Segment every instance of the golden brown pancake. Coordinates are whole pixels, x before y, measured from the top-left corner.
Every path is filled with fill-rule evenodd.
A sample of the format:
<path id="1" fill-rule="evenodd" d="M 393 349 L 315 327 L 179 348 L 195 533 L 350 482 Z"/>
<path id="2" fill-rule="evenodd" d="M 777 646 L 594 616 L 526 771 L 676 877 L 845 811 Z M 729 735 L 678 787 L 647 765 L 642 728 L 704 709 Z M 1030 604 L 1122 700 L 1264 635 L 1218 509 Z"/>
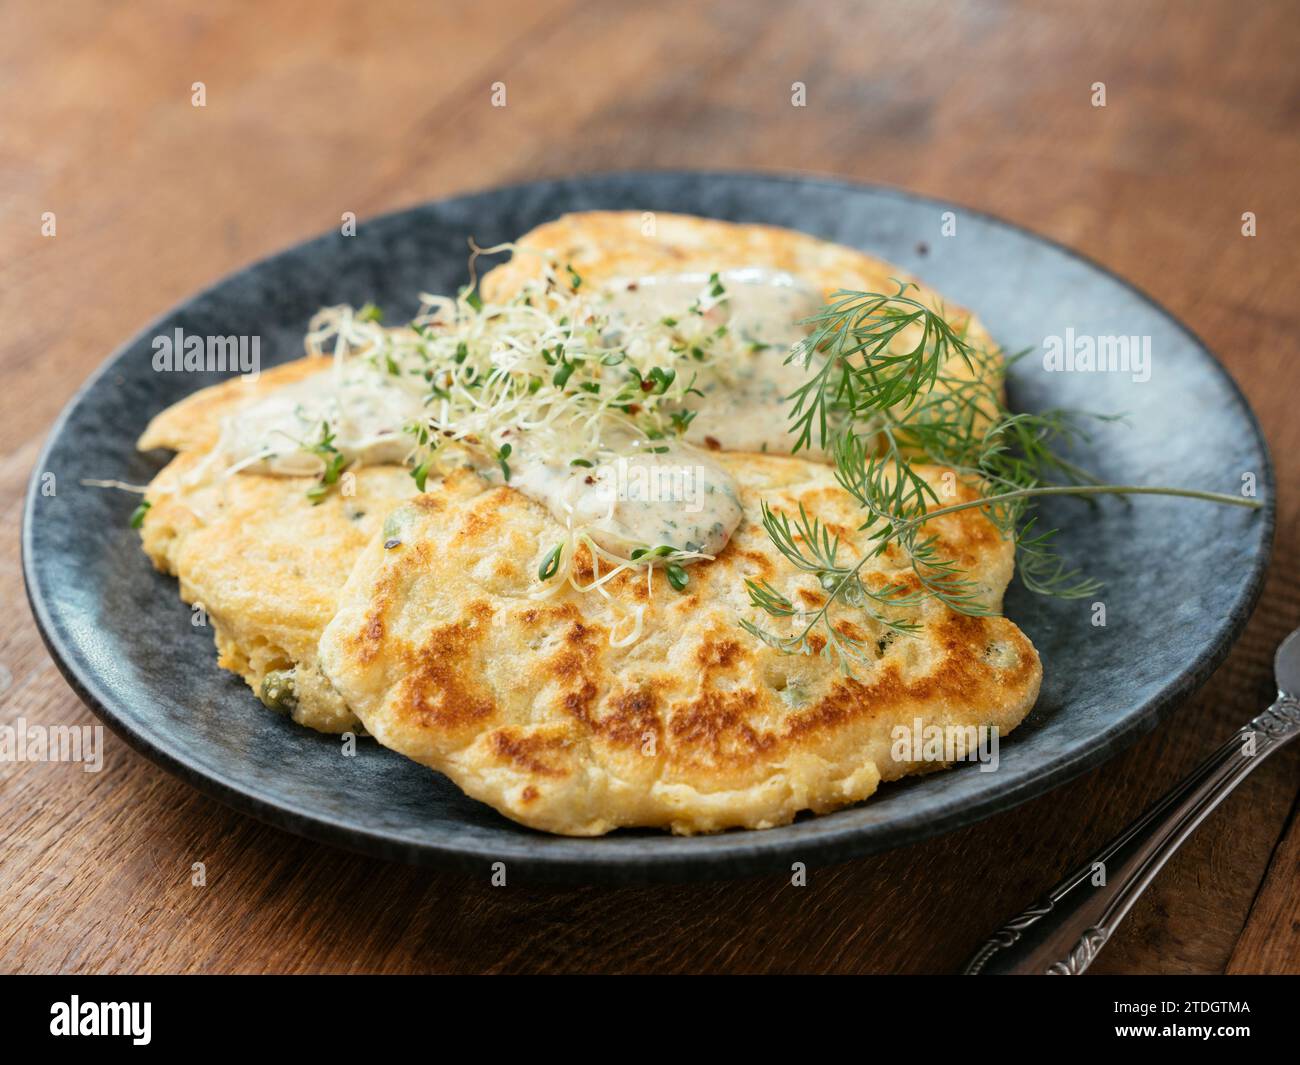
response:
<path id="1" fill-rule="evenodd" d="M 186 484 L 186 475 L 196 469 L 207 453 L 187 450 L 175 458 L 152 483 L 147 497 L 152 504 L 142 526 L 143 547 L 157 568 L 179 578 L 181 599 L 202 606 L 213 629 L 221 667 L 237 672 L 267 704 L 290 712 L 295 721 L 324 732 L 358 731 L 359 723 L 316 667 L 316 647 L 321 633 L 334 612 L 337 595 L 366 543 L 376 534 L 392 506 L 416 492 L 407 470 L 393 466 L 363 468 L 317 506 L 304 496 L 309 480 L 243 473 L 215 480 L 204 476 L 195 487 Z"/>
<path id="2" fill-rule="evenodd" d="M 507 297 L 542 275 L 547 259 L 572 266 L 588 285 L 660 274 L 710 273 L 758 267 L 790 274 L 817 288 L 827 297 L 839 289 L 891 293 L 896 287 L 893 281 L 917 283 L 918 298 L 936 308 L 940 307 L 955 329 L 972 316 L 960 307 L 945 303 L 940 296 L 894 265 L 860 251 L 786 228 L 750 223 L 738 223 L 659 212 L 613 211 L 571 213 L 535 228 L 514 241 L 517 250 L 510 260 L 494 268 L 482 279 L 483 296 L 490 301 Z"/>
<path id="3" fill-rule="evenodd" d="M 709 273 L 756 268 L 785 272 L 820 290 L 826 300 L 839 289 L 890 294 L 897 288 L 896 282 L 916 284 L 908 294 L 944 317 L 974 348 L 996 352 L 998 347 L 980 321 L 894 265 L 863 252 L 788 229 L 760 224 L 742 224 L 662 212 L 598 211 L 569 214 L 531 230 L 516 241 L 517 253 L 485 275 L 481 284 L 485 299 L 500 300 L 519 291 L 527 282 L 541 277 L 548 259 L 571 265 L 587 285 L 596 286 L 661 274 Z M 974 372 L 956 357 L 943 370 L 963 380 L 973 373 L 1000 373 L 1001 359 L 983 359 Z"/>
<path id="4" fill-rule="evenodd" d="M 243 473 L 227 476 L 209 455 L 220 434 L 222 418 L 263 398 L 269 391 L 329 367 L 329 358 L 305 358 L 264 371 L 256 378 L 237 378 L 199 391 L 155 416 L 138 442 L 140 449 L 166 448 L 181 451 L 148 487 L 149 508 L 141 529 L 144 549 L 159 570 L 178 577 L 183 600 L 202 605 L 217 642 L 218 664 L 241 675 L 260 698 L 313 729 L 334 733 L 359 730 L 359 723 L 316 667 L 316 646 L 356 557 L 381 525 L 390 507 L 416 492 L 407 469 L 394 466 L 359 468 L 318 506 L 305 496 L 312 480 Z"/>
<path id="5" fill-rule="evenodd" d="M 845 558 L 864 548 L 860 510 L 825 466 L 794 458 L 723 454 L 716 456 L 739 482 L 746 518 L 718 559 L 689 566 L 690 584 L 679 594 L 657 570 L 649 593 L 644 574 L 623 573 L 606 586 L 611 598 L 567 588 L 542 601 L 538 566 L 564 533 L 546 509 L 509 487 L 490 488 L 468 473 L 397 508 L 357 563 L 319 647 L 322 669 L 372 734 L 383 744 L 446 774 L 465 791 L 523 824 L 555 833 L 596 836 L 621 826 L 654 826 L 689 833 L 783 825 L 804 809 L 821 813 L 865 798 L 883 781 L 936 766 L 931 762 L 895 760 L 890 733 L 895 725 L 996 726 L 1003 734 L 1017 725 L 1035 701 L 1041 676 L 1038 658 L 1028 639 L 1006 618 L 959 616 L 933 600 L 904 613 L 924 626 L 919 636 L 892 635 L 859 612 L 844 611 L 839 629 L 871 648 L 871 661 L 850 678 L 822 654 L 785 656 L 738 627 L 738 618 L 752 615 L 743 580 L 763 580 L 804 607 L 825 601 L 820 584 L 780 555 L 757 520 L 761 501 L 791 513 L 802 503 L 841 533 Z M 983 601 L 995 609 L 1012 574 L 1013 549 L 978 510 L 969 510 L 930 522 L 948 555 L 980 582 Z M 868 579 L 882 585 L 907 576 L 902 554 L 871 563 Z M 613 646 L 628 630 L 627 612 L 644 607 L 640 639 Z M 592 576 L 589 557 L 579 553 L 579 569 Z M 930 467 L 925 476 L 938 486 L 942 471 Z"/>

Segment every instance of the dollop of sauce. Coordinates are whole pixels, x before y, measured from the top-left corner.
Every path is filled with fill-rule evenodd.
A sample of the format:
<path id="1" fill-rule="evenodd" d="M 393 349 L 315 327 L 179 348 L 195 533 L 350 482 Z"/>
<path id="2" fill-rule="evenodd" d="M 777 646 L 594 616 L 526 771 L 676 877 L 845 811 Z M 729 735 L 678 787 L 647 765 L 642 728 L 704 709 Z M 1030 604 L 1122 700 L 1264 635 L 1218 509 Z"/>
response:
<path id="1" fill-rule="evenodd" d="M 721 272 L 719 278 L 725 290 L 725 299 L 707 313 L 713 322 L 726 326 L 735 341 L 729 357 L 715 364 L 699 381 L 700 395 L 689 404 L 697 413 L 685 437 L 715 450 L 790 453 L 796 437 L 789 431 L 786 398 L 808 379 L 809 370 L 803 363 L 786 363 L 792 347 L 810 331 L 800 321 L 816 314 L 822 305 L 821 293 L 787 272 L 747 268 Z M 610 314 L 644 326 L 681 313 L 709 282 L 709 274 L 688 273 L 642 277 L 610 284 L 606 303 Z"/>
<path id="2" fill-rule="evenodd" d="M 413 440 L 402 431 L 404 426 L 419 415 L 424 401 L 399 379 L 361 362 L 338 369 L 328 369 L 273 390 L 259 401 L 236 411 L 223 421 L 220 447 L 229 464 L 250 472 L 289 476 L 314 476 L 320 473 L 321 459 L 308 449 L 321 440 L 323 425 L 334 435 L 331 444 L 348 458 L 368 465 L 400 464 L 411 449 Z"/>
<path id="3" fill-rule="evenodd" d="M 512 455 L 510 485 L 544 504 L 560 524 L 582 529 L 599 547 L 625 558 L 634 551 L 668 547 L 675 551 L 714 556 L 725 546 L 743 516 L 736 483 L 728 472 L 704 453 L 688 445 L 655 441 L 616 445 L 616 458 L 592 467 L 566 465 L 542 456 L 531 457 L 525 445 L 518 460 Z"/>

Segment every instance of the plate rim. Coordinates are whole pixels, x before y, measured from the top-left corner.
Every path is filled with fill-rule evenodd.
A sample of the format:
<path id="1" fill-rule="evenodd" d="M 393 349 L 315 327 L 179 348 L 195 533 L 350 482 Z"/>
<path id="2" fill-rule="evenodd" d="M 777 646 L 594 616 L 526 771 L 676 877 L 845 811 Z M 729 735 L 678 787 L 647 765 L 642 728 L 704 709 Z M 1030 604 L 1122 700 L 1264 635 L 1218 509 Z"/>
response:
<path id="1" fill-rule="evenodd" d="M 1198 334 L 1138 285 L 1084 253 L 997 214 L 887 184 L 781 170 L 666 168 L 596 171 L 475 188 L 399 206 L 368 219 L 373 224 L 447 201 L 601 181 L 722 179 L 820 186 L 849 193 L 868 192 L 906 202 L 958 210 L 1057 250 L 1129 290 L 1201 350 L 1241 407 L 1263 460 L 1259 547 L 1211 648 L 1086 748 L 1058 757 L 1016 785 L 933 815 L 924 823 L 891 825 L 895 833 L 870 831 L 868 825 L 829 826 L 825 832 L 793 842 L 781 837 L 781 828 L 692 838 L 731 841 L 731 845 L 693 852 L 684 836 L 682 852 L 648 856 L 621 853 L 619 848 L 580 850 L 598 841 L 554 836 L 572 847 L 529 848 L 530 836 L 480 848 L 431 840 L 404 840 L 383 829 L 345 823 L 288 806 L 253 786 L 216 775 L 189 755 L 158 744 L 111 707 L 112 699 L 61 635 L 33 554 L 35 498 L 49 456 L 87 394 L 143 338 L 184 307 L 258 267 L 333 235 L 330 229 L 244 263 L 163 310 L 116 347 L 67 400 L 48 431 L 29 477 L 21 525 L 21 567 L 28 604 L 45 648 L 76 696 L 134 750 L 202 793 L 274 827 L 356 853 L 413 864 L 469 871 L 500 860 L 530 879 L 571 882 L 641 883 L 734 878 L 774 871 L 794 848 L 807 865 L 828 865 L 928 840 L 1012 809 L 1103 764 L 1153 728 L 1181 701 L 1197 691 L 1232 650 L 1260 599 L 1271 560 L 1276 521 L 1276 483 L 1271 451 L 1257 416 L 1234 377 Z"/>

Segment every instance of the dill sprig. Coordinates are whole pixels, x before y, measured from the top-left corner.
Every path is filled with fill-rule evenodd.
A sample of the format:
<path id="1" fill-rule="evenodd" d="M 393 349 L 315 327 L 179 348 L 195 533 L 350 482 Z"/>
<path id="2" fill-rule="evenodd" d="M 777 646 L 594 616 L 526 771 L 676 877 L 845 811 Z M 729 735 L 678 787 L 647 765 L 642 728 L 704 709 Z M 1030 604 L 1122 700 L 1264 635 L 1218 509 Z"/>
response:
<path id="1" fill-rule="evenodd" d="M 865 410 L 886 410 L 933 389 L 942 368 L 956 352 L 970 363 L 970 351 L 946 320 L 906 293 L 913 284 L 896 282 L 897 291 L 889 295 L 838 290 L 818 314 L 805 321 L 814 327 L 808 337 L 794 348 L 786 362 L 816 363 L 821 355 L 820 365 L 809 380 L 791 395 L 791 424 L 796 433 L 794 452 L 817 445 L 826 449 L 844 414 L 854 415 Z"/>
<path id="2" fill-rule="evenodd" d="M 842 558 L 840 537 L 801 505 L 797 519 L 763 505 L 763 525 L 774 545 L 796 569 L 815 576 L 826 596 L 819 605 L 805 610 L 766 582 L 747 581 L 750 604 L 791 630 L 782 634 L 745 619 L 741 625 L 753 635 L 785 653 L 819 652 L 833 657 L 850 673 L 854 663 L 874 663 L 892 638 L 918 631 L 917 609 L 934 600 L 956 613 L 977 616 L 994 613 L 985 589 L 944 552 L 941 538 L 927 527 L 937 517 L 980 508 L 1004 537 L 1014 540 L 1021 581 L 1034 593 L 1063 598 L 1094 596 L 1102 584 L 1068 565 L 1054 550 L 1055 530 L 1039 531 L 1033 506 L 1043 497 L 1159 494 L 1257 508 L 1259 501 L 1224 494 L 1171 487 L 1104 484 L 1065 456 L 1073 445 L 1088 438 L 1084 421 L 1115 418 L 1075 411 L 1011 412 L 1003 402 L 1003 368 L 1018 359 L 970 343 L 966 324 L 955 329 L 941 314 L 907 295 L 910 283 L 889 294 L 839 291 L 810 323 L 814 330 L 789 356 L 811 366 L 810 379 L 788 398 L 797 451 L 818 445 L 833 457 L 837 481 L 862 507 L 866 549 L 851 559 Z M 902 553 L 903 574 L 876 588 L 863 576 L 870 562 Z M 940 467 L 946 484 L 941 493 L 917 466 Z M 947 502 L 961 486 L 975 498 Z M 874 622 L 867 636 L 853 621 Z"/>

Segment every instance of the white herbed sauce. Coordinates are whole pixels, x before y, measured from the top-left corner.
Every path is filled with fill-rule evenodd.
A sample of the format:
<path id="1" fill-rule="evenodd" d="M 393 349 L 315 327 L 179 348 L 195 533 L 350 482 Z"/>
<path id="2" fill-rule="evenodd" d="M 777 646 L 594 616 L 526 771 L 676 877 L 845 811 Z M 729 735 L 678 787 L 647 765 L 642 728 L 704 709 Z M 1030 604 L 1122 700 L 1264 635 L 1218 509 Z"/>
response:
<path id="1" fill-rule="evenodd" d="M 567 527 L 582 528 L 599 547 L 625 558 L 638 548 L 649 549 L 665 546 L 681 552 L 715 555 L 724 547 L 743 515 L 736 484 L 730 474 L 703 452 L 688 445 L 655 441 L 616 445 L 616 457 L 593 467 L 574 466 L 544 458 L 530 459 L 525 442 L 521 451 L 511 455 L 511 486 L 545 504 L 555 519 Z"/>
<path id="2" fill-rule="evenodd" d="M 322 460 L 306 449 L 320 440 L 324 424 L 334 435 L 333 445 L 349 459 L 369 465 L 402 463 L 414 443 L 402 428 L 419 415 L 424 405 L 420 397 L 392 375 L 383 373 L 362 362 L 342 369 L 328 369 L 271 391 L 265 398 L 228 416 L 223 422 L 220 448 L 230 463 L 250 472 L 290 476 L 319 476 Z"/>
<path id="3" fill-rule="evenodd" d="M 735 342 L 698 380 L 702 397 L 691 397 L 696 416 L 682 441 L 611 440 L 612 457 L 592 467 L 570 465 L 569 458 L 530 453 L 526 434 L 511 448 L 509 485 L 541 503 L 564 527 L 582 531 L 604 550 L 626 557 L 636 550 L 669 547 L 675 551 L 714 556 L 724 547 L 742 518 L 738 488 L 731 475 L 695 444 L 722 450 L 788 453 L 792 446 L 785 400 L 808 376 L 804 365 L 785 363 L 791 347 L 808 332 L 799 322 L 819 310 L 820 294 L 789 274 L 754 268 L 721 273 L 726 297 L 706 312 L 709 321 L 725 326 Z M 321 458 L 309 450 L 327 423 L 333 435 L 332 445 L 348 460 L 368 465 L 404 462 L 413 442 L 402 430 L 424 408 L 415 386 L 360 361 L 341 370 L 332 368 L 282 387 L 224 420 L 220 447 L 230 464 L 241 470 L 287 476 L 317 476 L 321 471 Z M 707 274 L 652 275 L 607 286 L 604 309 L 614 318 L 645 326 L 686 312 L 710 280 Z M 500 482 L 505 474 L 486 460 L 480 472 Z"/>
<path id="4" fill-rule="evenodd" d="M 786 272 L 750 268 L 720 273 L 727 298 L 707 313 L 710 319 L 726 326 L 736 341 L 733 355 L 702 375 L 699 385 L 704 397 L 694 397 L 691 406 L 698 412 L 687 432 L 686 439 L 720 450 L 789 453 L 796 440 L 788 428 L 787 397 L 807 380 L 809 371 L 802 363 L 786 364 L 792 346 L 806 336 L 809 329 L 799 323 L 821 309 L 820 293 Z M 609 286 L 608 307 L 613 314 L 643 325 L 658 322 L 666 316 L 681 315 L 709 282 L 706 274 L 652 275 Z"/>

